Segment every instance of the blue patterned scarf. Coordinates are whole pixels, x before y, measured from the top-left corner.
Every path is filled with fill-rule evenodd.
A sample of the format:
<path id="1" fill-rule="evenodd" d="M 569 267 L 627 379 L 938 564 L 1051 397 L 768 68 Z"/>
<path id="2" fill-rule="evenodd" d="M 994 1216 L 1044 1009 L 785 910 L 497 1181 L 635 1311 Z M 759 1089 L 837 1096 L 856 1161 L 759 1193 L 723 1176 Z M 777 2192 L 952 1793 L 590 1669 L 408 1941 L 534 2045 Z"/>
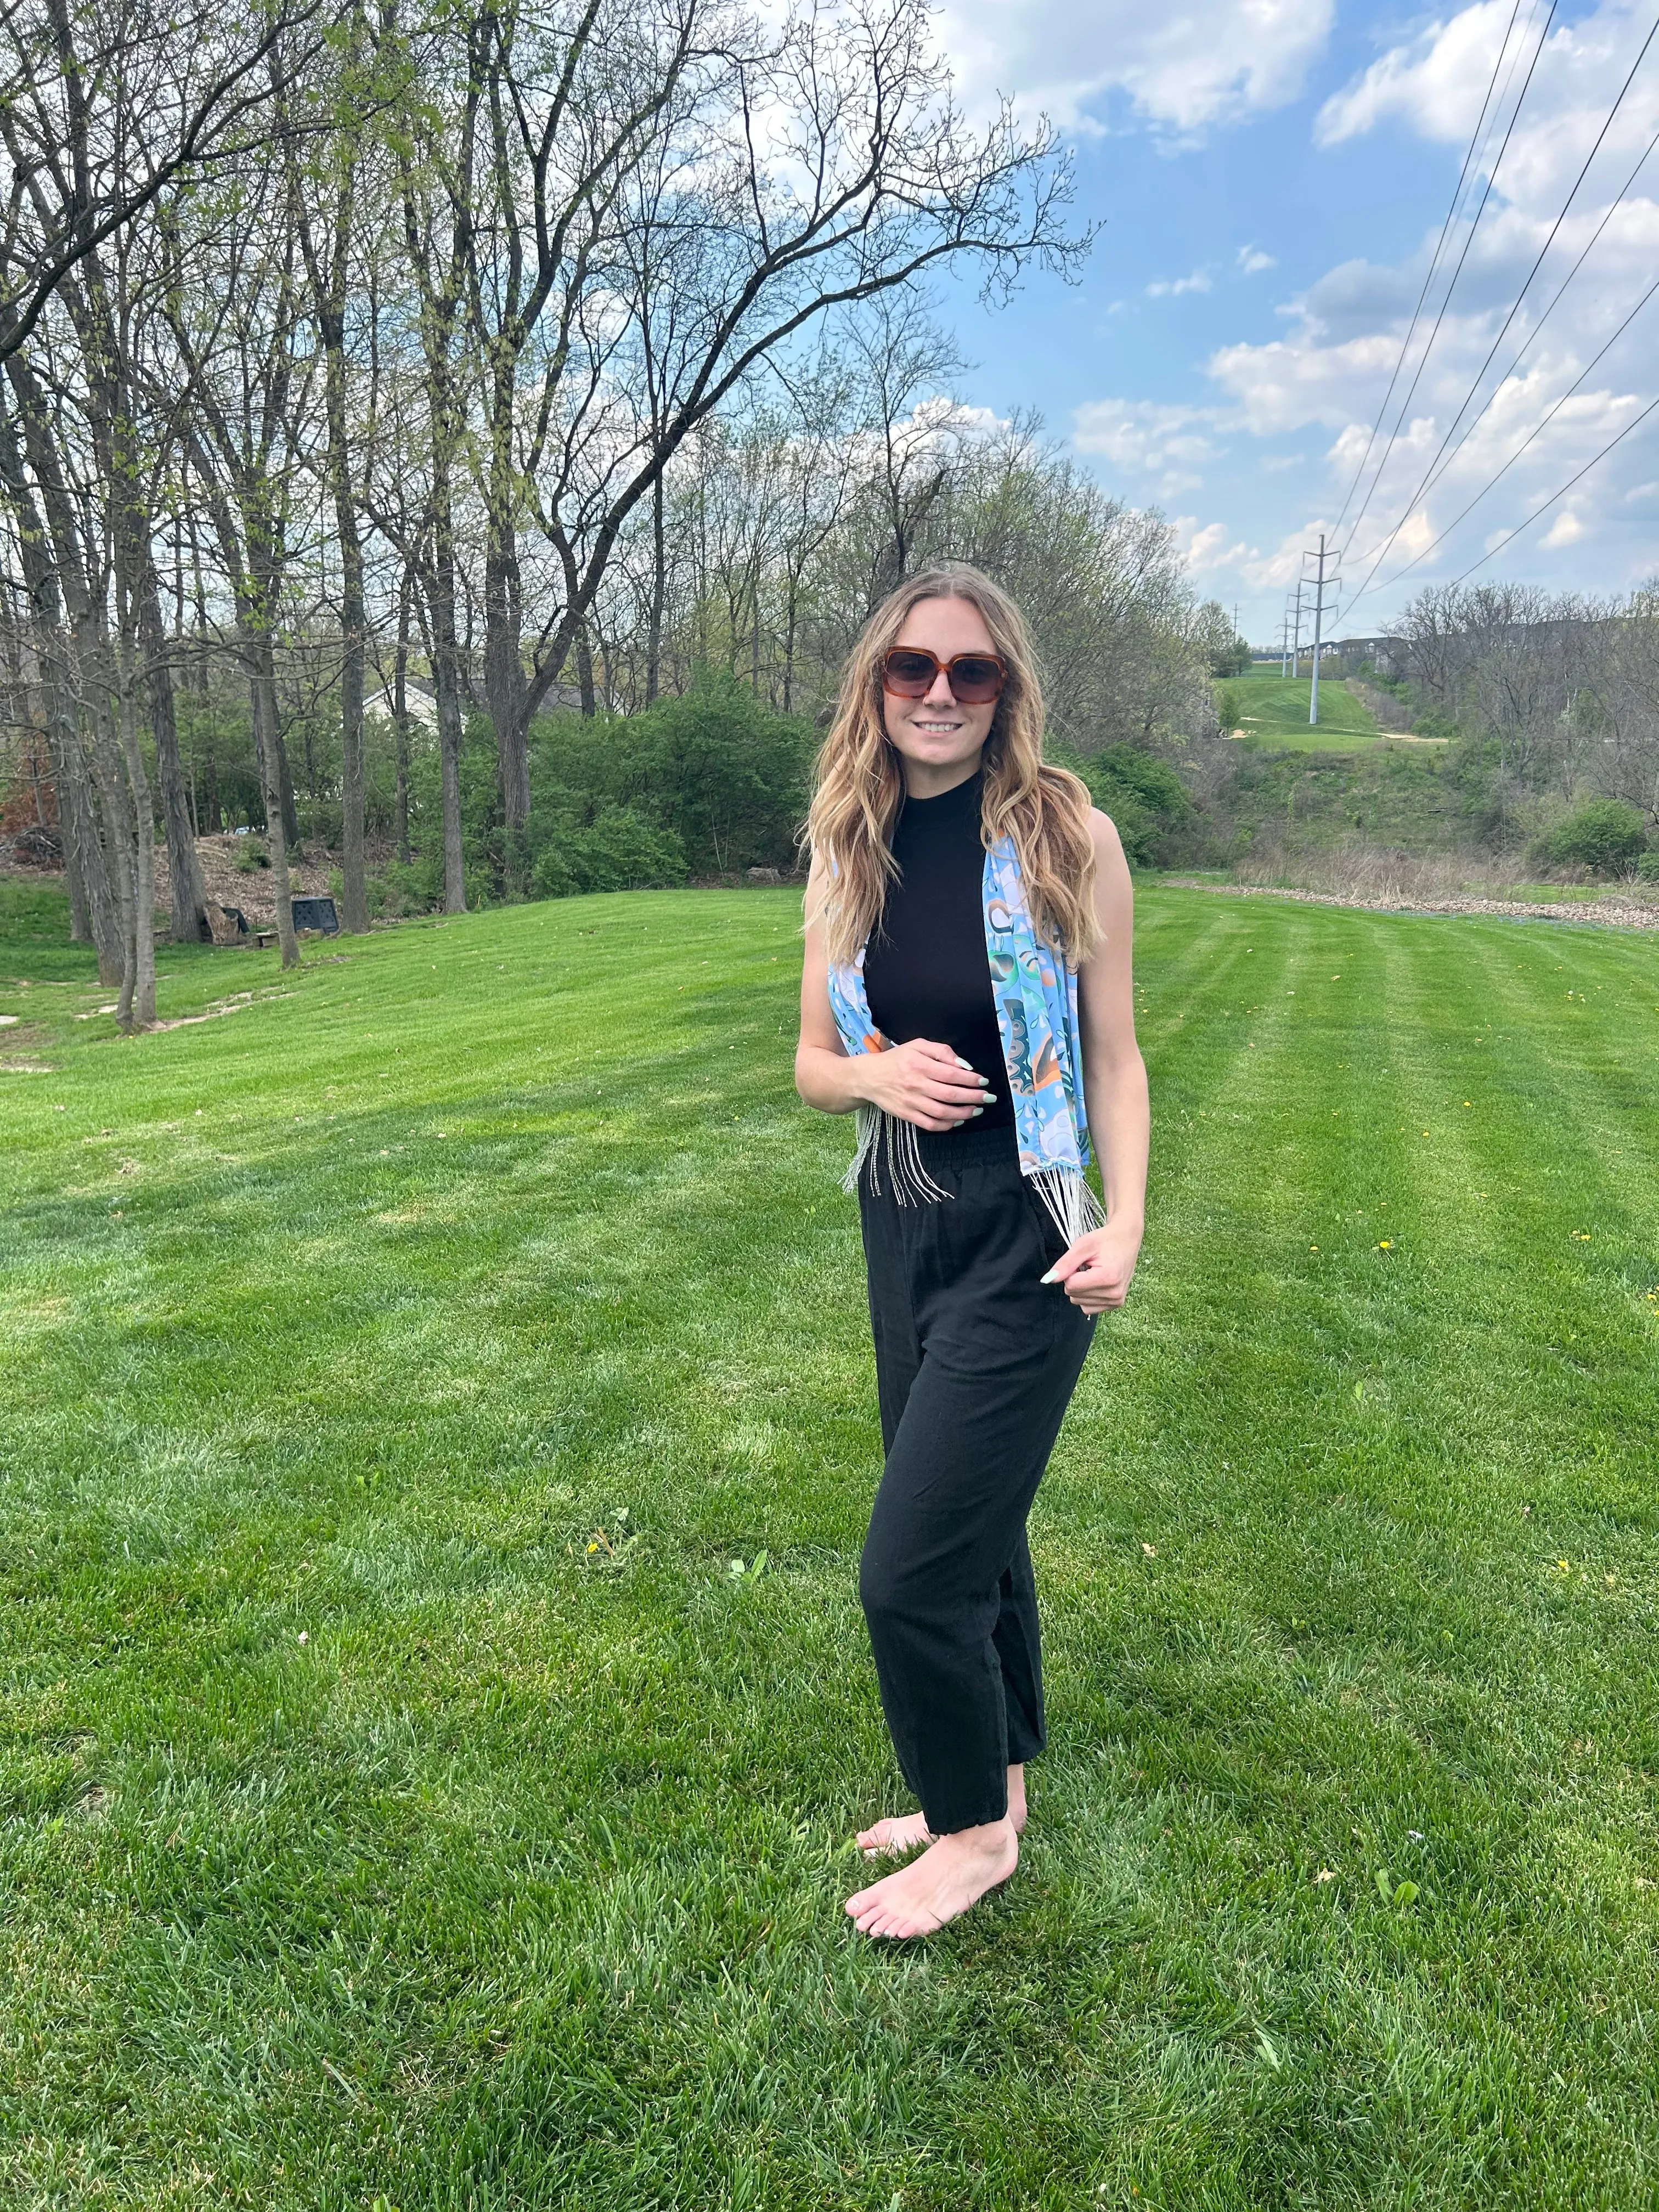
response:
<path id="1" fill-rule="evenodd" d="M 1102 1206 L 1085 1178 L 1090 1151 L 1083 1090 L 1077 976 L 1037 935 L 1029 913 L 1013 841 L 1006 836 L 986 853 L 982 882 L 984 925 L 992 987 L 1015 1123 L 1021 1174 L 1030 1181 L 1070 1244 L 1103 1221 Z M 858 1145 L 844 1184 L 852 1192 L 866 1166 L 877 1193 L 885 1175 L 899 1203 L 933 1201 L 949 1196 L 928 1175 L 920 1158 L 915 1127 L 866 1105 L 858 1110 Z M 865 947 L 851 963 L 830 969 L 829 995 L 839 1034 L 849 1055 L 889 1048 L 872 1018 L 864 981 Z"/>

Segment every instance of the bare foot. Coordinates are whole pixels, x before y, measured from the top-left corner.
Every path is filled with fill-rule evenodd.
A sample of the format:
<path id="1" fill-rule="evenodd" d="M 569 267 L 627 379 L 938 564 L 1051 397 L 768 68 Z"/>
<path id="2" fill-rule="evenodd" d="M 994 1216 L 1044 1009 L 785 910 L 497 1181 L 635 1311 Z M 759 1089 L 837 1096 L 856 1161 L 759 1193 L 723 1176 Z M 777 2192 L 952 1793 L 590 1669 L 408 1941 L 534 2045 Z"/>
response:
<path id="1" fill-rule="evenodd" d="M 845 1909 L 864 1934 L 901 1940 L 930 1934 L 967 1911 L 989 1890 L 1008 1879 L 1018 1863 L 1018 1837 L 1011 1818 L 947 1835 L 933 1841 L 917 1860 L 848 1899 Z"/>
<path id="2" fill-rule="evenodd" d="M 920 1813 L 883 1819 L 857 1835 L 857 1844 L 866 1857 L 905 1856 L 933 1840 L 927 1827 L 925 1814 Z M 1028 1815 L 1023 1765 L 1011 1765 L 1007 1771 L 1007 1811 L 1017 1834 L 1024 1832 Z"/>

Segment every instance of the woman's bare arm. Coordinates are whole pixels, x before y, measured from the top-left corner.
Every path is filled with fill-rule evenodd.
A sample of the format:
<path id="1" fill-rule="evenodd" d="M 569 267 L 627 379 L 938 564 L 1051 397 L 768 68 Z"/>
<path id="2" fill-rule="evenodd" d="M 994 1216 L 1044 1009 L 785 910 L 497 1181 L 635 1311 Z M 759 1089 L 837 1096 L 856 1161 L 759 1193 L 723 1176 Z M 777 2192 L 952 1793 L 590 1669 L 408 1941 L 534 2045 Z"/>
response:
<path id="1" fill-rule="evenodd" d="M 1144 1231 L 1150 1115 L 1146 1073 L 1134 1033 L 1132 959 L 1133 892 L 1127 866 L 1115 826 L 1097 811 L 1091 816 L 1097 862 L 1096 909 L 1104 935 L 1079 975 L 1084 1087 L 1090 1133 L 1100 1167 L 1107 1213 L 1106 1224 L 1073 1245 L 1052 1273 L 1074 1302 L 1092 1313 L 1122 1305 L 1136 1263 Z"/>

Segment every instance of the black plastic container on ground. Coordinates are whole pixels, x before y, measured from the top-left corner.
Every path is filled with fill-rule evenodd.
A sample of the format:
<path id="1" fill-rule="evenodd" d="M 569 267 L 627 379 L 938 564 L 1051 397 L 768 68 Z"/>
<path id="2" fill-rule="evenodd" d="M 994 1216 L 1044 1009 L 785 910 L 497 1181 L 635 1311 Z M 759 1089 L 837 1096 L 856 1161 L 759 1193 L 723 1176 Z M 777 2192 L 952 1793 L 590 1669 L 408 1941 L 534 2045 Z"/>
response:
<path id="1" fill-rule="evenodd" d="M 341 933 L 335 902 L 331 896 L 295 897 L 291 902 L 293 926 L 296 933 L 314 932 L 327 935 L 336 935 Z"/>

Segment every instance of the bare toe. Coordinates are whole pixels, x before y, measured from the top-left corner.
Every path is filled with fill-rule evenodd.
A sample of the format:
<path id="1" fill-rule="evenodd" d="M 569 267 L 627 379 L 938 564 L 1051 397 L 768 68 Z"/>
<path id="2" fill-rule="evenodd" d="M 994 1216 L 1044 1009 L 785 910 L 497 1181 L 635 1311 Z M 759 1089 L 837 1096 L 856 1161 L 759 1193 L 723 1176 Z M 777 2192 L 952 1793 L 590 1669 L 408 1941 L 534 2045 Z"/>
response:
<path id="1" fill-rule="evenodd" d="M 899 1856 L 918 1850 L 932 1840 L 924 1814 L 918 1813 L 909 1815 L 883 1819 L 857 1835 L 858 1845 L 866 1856 Z"/>

